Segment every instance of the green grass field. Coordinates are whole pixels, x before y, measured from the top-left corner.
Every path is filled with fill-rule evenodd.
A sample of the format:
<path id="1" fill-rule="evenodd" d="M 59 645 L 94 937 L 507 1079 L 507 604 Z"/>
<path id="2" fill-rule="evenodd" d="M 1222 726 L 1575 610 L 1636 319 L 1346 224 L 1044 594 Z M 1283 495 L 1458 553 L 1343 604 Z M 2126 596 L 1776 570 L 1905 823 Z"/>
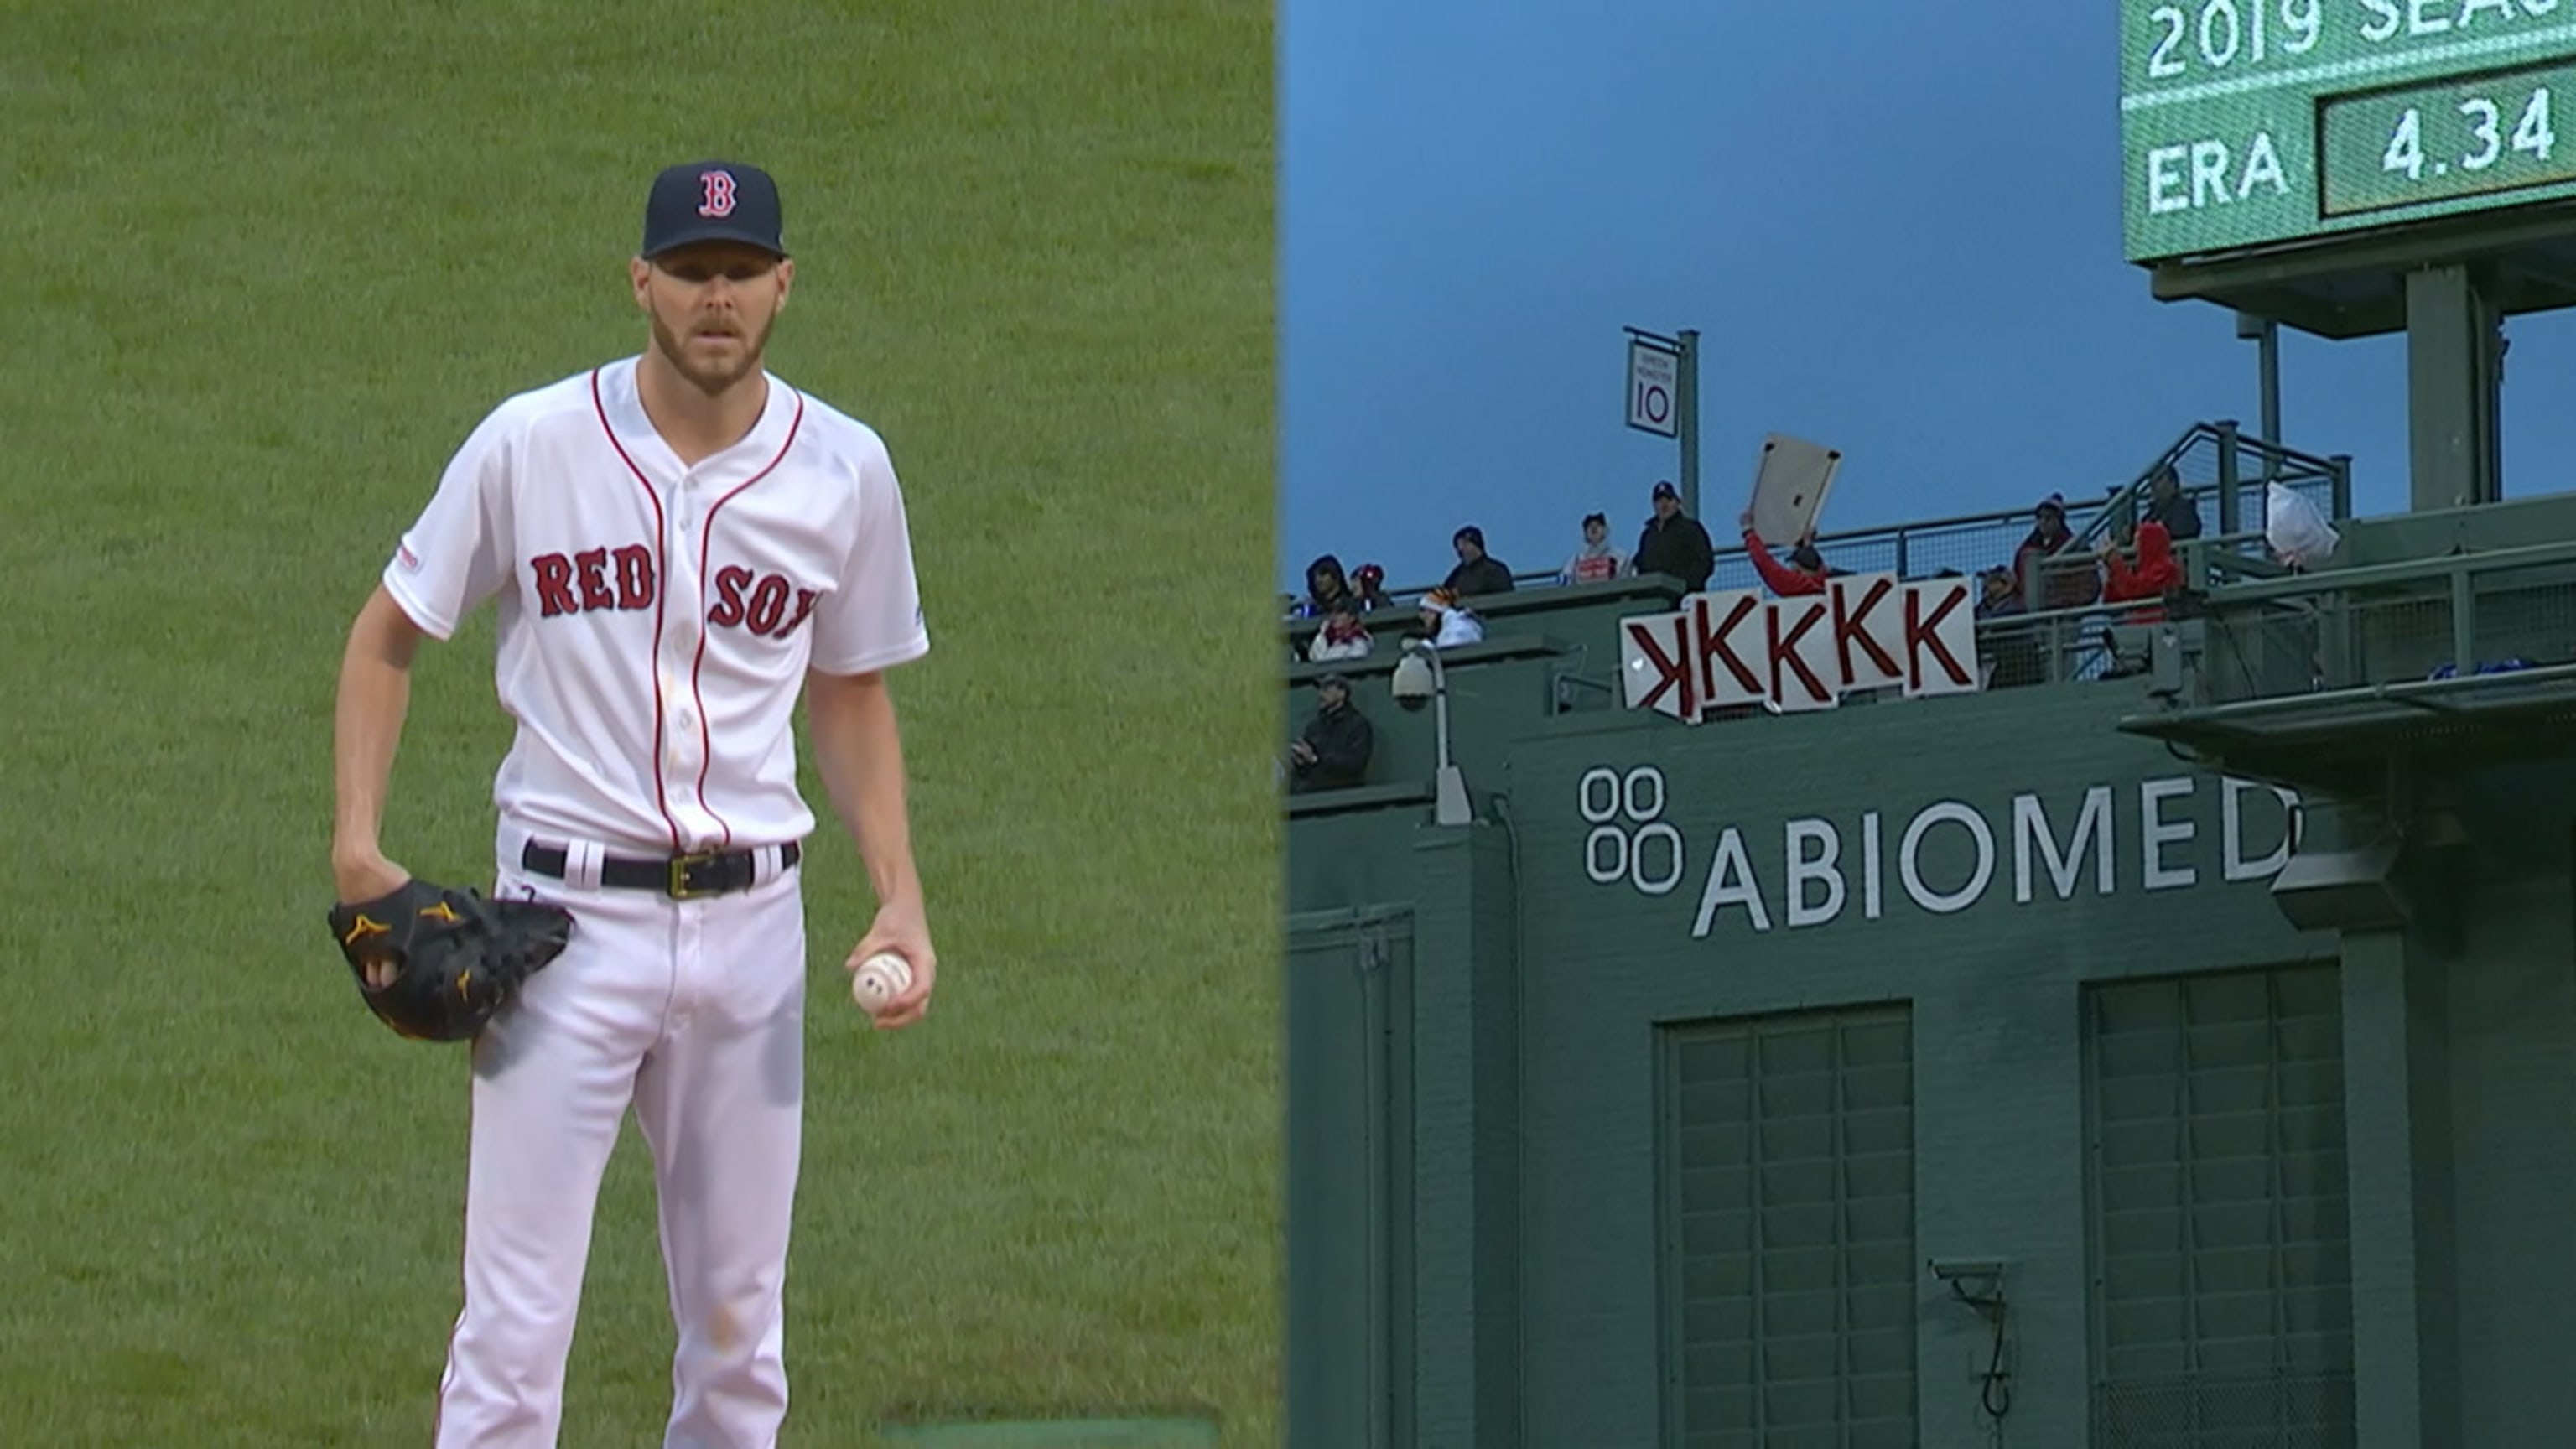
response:
<path id="1" fill-rule="evenodd" d="M 864 1031 L 837 969 L 870 909 L 853 850 L 826 809 L 807 875 L 814 944 L 807 1162 L 790 1283 L 791 1446 L 871 1445 L 870 1425 L 944 1418 L 1205 1414 L 1238 1446 L 1276 1441 L 1276 686 L 1272 676 L 1272 39 L 1267 6 L 1226 3 L 459 4 L 100 2 L 0 6 L 0 119 L 6 119 L 10 344 L 1 354 L 1 770 L 11 811 L 0 954 L 14 992 L 0 1019 L 0 1444 L 60 1446 L 424 1446 L 456 1293 L 467 1085 L 462 1051 L 401 1043 L 367 1016 L 326 937 L 331 692 L 345 624 L 466 430 L 500 397 L 643 345 L 623 274 L 654 168 L 734 152 L 780 176 L 800 275 L 770 365 L 885 432 L 907 487 L 935 652 L 899 677 L 943 988 L 926 1027 L 885 1037 Z M 630 1130 L 609 1175 L 571 1370 L 566 1446 L 658 1445 L 671 1342 L 644 1153 Z M 385 839 L 423 875 L 487 878 L 490 773 L 508 738 L 491 696 L 489 612 L 421 661 Z"/>

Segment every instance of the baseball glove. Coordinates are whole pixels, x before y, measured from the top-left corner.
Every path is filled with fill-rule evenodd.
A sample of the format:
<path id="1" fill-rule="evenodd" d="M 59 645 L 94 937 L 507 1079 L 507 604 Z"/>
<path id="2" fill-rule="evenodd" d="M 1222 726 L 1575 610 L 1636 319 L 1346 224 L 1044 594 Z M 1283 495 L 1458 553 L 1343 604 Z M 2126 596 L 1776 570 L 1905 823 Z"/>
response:
<path id="1" fill-rule="evenodd" d="M 487 898 L 472 889 L 455 890 L 413 878 L 391 893 L 369 901 L 334 905 L 328 923 L 367 1004 L 384 1023 L 407 1039 L 443 1042 L 471 1039 L 514 995 L 524 980 L 551 962 L 568 943 L 573 917 L 560 907 L 529 901 Z M 381 960 L 396 966 L 395 980 L 379 990 L 367 985 L 367 967 Z"/>

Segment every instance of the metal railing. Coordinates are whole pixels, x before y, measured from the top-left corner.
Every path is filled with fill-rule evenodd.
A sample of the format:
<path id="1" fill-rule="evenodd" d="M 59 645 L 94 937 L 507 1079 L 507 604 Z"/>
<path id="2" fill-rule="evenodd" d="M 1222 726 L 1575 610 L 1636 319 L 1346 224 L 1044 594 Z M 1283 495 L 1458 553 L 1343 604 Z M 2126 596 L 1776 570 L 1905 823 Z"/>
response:
<path id="1" fill-rule="evenodd" d="M 2576 660 L 2576 539 L 2239 584 L 2212 593 L 2205 621 L 2197 703 L 2219 705 L 2567 664 Z"/>
<path id="2" fill-rule="evenodd" d="M 1975 628 L 1986 690 L 2123 678 L 2145 671 L 2148 660 L 2121 652 L 2143 646 L 2142 616 L 2161 613 L 2181 626 L 2191 705 L 2271 707 L 2324 694 L 2413 686 L 2455 677 L 2530 672 L 2536 680 L 2576 672 L 2576 539 L 2224 585 L 2184 608 L 2169 600 L 2090 602 L 2072 607 L 1980 617 Z M 1582 669 L 1583 698 L 1562 698 L 1555 708 L 1616 707 L 1617 684 Z M 2242 546 L 2251 534 L 2208 536 L 2187 548 L 2186 557 L 2202 558 Z M 1395 645 L 1382 638 L 1375 658 L 1354 668 L 1390 667 Z"/>
<path id="3" fill-rule="evenodd" d="M 2312 455 L 2244 433 L 2232 419 L 2195 424 L 2129 479 L 2108 487 L 2100 498 L 2065 498 L 2072 539 L 2052 560 L 2051 569 L 2090 570 L 2094 548 L 2135 519 L 2154 479 L 2169 468 L 2202 517 L 2204 540 L 2225 540 L 2225 552 L 2250 563 L 2267 557 L 2262 535 L 2267 486 L 2276 481 L 2305 497 L 2337 523 L 2351 518 L 2350 458 Z M 1975 574 L 1987 568 L 2010 567 L 2029 532 L 2038 497 L 2055 490 L 2041 488 L 2027 506 L 1818 535 L 1814 542 L 1829 568 L 1847 572 L 1892 572 L 1906 579 Z M 1711 589 L 1760 588 L 1757 570 L 1729 517 L 1709 523 L 1717 564 L 1707 586 Z M 1554 586 L 1559 578 L 1553 569 L 1514 574 L 1516 588 Z M 1387 591 L 1395 606 L 1409 607 L 1435 585 L 1426 584 Z M 2204 547 L 2203 585 L 2234 572 Z M 2024 605 L 2036 609 L 2051 596 L 2034 578 Z M 1767 541 L 1776 557 L 1793 541 Z M 1296 595 L 1283 596 L 1282 615 L 1295 608 Z"/>
<path id="4" fill-rule="evenodd" d="M 2130 672 L 2114 651 L 2113 627 L 2130 622 L 2138 605 L 2091 605 L 2080 607 L 1980 619 L 1976 627 L 1978 661 L 1984 671 L 1983 688 L 1993 690 L 2104 679 Z"/>

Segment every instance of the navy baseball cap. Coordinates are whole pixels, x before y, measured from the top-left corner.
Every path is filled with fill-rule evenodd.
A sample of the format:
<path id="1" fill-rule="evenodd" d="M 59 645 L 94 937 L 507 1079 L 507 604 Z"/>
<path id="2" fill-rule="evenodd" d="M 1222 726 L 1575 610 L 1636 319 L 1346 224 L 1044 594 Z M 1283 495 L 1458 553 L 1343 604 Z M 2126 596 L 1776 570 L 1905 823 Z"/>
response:
<path id="1" fill-rule="evenodd" d="M 711 160 L 668 167 L 657 176 L 648 195 L 640 255 L 649 259 L 682 245 L 719 240 L 749 244 L 785 258 L 781 207 L 775 180 L 757 167 L 740 163 Z"/>

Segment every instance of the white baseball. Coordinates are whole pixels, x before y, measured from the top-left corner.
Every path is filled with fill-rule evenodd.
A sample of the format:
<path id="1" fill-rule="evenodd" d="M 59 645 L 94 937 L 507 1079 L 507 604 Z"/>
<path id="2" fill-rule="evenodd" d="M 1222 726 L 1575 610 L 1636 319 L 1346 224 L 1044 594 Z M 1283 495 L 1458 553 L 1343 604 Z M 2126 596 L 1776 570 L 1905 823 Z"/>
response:
<path id="1" fill-rule="evenodd" d="M 900 954 L 882 951 L 863 962 L 853 976 L 852 994 L 855 1001 L 872 1016 L 881 1013 L 892 999 L 912 985 L 913 976 L 908 963 Z"/>

